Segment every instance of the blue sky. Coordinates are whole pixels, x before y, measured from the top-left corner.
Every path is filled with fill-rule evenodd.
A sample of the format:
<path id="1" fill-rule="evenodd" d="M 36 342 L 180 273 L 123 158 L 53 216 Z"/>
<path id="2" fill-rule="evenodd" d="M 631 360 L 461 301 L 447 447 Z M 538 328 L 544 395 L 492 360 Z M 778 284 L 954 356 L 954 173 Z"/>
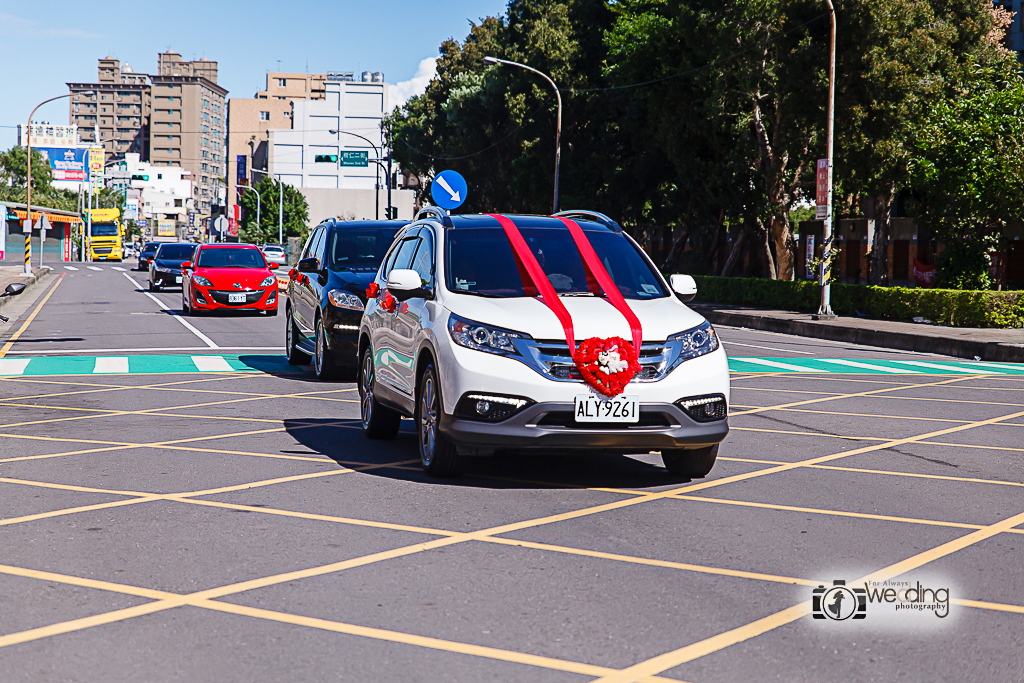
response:
<path id="1" fill-rule="evenodd" d="M 207 58 L 219 62 L 219 84 L 230 91 L 229 97 L 250 97 L 265 86 L 266 71 L 384 71 L 386 81 L 393 84 L 413 80 L 424 59 L 434 57 L 442 40 L 452 37 L 462 40 L 469 31 L 470 21 L 503 13 L 508 0 L 445 0 L 436 3 L 411 0 L 375 0 L 320 2 L 305 0 L 232 2 L 187 0 L 78 2 L 41 0 L 29 3 L 0 0 L 0 127 L 0 149 L 7 149 L 16 142 L 16 129 L 7 127 L 25 123 L 32 108 L 41 101 L 67 92 L 66 82 L 94 82 L 98 59 L 109 54 L 131 64 L 135 72 L 156 72 L 156 53 L 170 49 L 189 59 Z M 67 124 L 68 110 L 66 99 L 41 107 L 35 119 Z"/>

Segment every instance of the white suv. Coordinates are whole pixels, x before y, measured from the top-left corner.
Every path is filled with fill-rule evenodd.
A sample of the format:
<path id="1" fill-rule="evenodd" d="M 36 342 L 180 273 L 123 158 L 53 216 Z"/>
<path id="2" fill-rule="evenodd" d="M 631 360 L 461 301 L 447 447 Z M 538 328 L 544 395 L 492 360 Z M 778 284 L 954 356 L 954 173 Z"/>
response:
<path id="1" fill-rule="evenodd" d="M 403 415 L 415 419 L 421 460 L 428 475 L 457 475 L 460 458 L 510 450 L 582 450 L 624 453 L 661 452 L 666 469 L 679 476 L 700 477 L 710 472 L 728 428 L 729 374 L 726 355 L 711 324 L 680 301 L 692 299 L 697 290 L 690 276 L 672 275 L 670 286 L 642 250 L 613 220 L 595 212 L 574 211 L 552 216 L 449 215 L 430 206 L 398 234 L 367 293 L 369 298 L 360 326 L 360 397 L 363 430 L 369 438 L 394 438 Z M 619 336 L 623 358 L 602 356 L 603 373 L 625 366 L 634 346 L 622 340 L 643 339 L 633 378 L 616 397 L 616 390 L 599 393 L 592 372 L 585 382 L 567 342 Z M 608 296 L 600 282 L 621 293 Z M 536 281 L 542 269 L 547 281 Z"/>

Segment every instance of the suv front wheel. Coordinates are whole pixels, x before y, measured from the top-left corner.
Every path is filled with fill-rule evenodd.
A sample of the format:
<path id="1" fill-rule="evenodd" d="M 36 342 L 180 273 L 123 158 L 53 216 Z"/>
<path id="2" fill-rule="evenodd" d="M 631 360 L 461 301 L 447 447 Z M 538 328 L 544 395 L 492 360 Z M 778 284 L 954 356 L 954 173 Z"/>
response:
<path id="1" fill-rule="evenodd" d="M 719 450 L 718 444 L 697 449 L 662 449 L 662 456 L 665 467 L 673 475 L 691 478 L 703 478 L 710 472 L 716 461 Z"/>
<path id="2" fill-rule="evenodd" d="M 459 474 L 459 458 L 454 445 L 440 433 L 439 426 L 443 408 L 440 386 L 435 368 L 432 364 L 428 364 L 423 373 L 420 383 L 417 405 L 416 417 L 420 455 L 423 467 L 427 474 L 436 477 L 453 477 Z"/>
<path id="3" fill-rule="evenodd" d="M 371 347 L 367 347 L 364 351 L 358 380 L 361 414 L 361 420 L 364 433 L 369 439 L 393 439 L 398 433 L 401 422 L 401 415 L 397 412 L 378 402 L 374 397 L 375 375 L 373 352 Z"/>

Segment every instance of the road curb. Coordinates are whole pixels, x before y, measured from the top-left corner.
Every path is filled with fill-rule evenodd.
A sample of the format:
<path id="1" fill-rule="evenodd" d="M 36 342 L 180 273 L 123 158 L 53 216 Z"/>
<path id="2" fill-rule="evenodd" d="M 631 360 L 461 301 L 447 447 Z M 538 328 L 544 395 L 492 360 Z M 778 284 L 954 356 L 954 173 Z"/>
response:
<path id="1" fill-rule="evenodd" d="M 1024 345 L 989 341 L 952 338 L 929 334 L 876 329 L 869 327 L 871 321 L 864 320 L 864 326 L 856 327 L 830 324 L 826 321 L 796 320 L 749 312 L 722 311 L 705 304 L 697 304 L 692 307 L 713 324 L 734 326 L 799 336 L 887 348 L 937 354 L 995 362 L 1024 362 Z"/>
<path id="2" fill-rule="evenodd" d="M 22 294 L 17 297 L 6 297 L 0 298 L 0 313 L 13 304 L 18 298 L 23 297 L 31 291 L 38 282 L 54 270 L 49 266 L 44 265 L 34 270 L 31 275 L 20 274 L 17 278 L 4 278 L 3 288 L 8 284 L 20 282 L 25 284 L 26 288 Z"/>

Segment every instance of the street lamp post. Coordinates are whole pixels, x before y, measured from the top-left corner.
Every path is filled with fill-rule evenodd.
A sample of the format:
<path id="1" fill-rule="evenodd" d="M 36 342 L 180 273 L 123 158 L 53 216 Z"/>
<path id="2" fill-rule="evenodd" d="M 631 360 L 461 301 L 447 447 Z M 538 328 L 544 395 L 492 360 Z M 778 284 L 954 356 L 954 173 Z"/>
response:
<path id="1" fill-rule="evenodd" d="M 361 139 L 367 142 L 375 151 L 379 160 L 381 156 L 381 149 L 367 138 L 361 135 L 347 131 L 336 129 L 329 129 L 329 133 L 337 135 L 340 134 L 347 134 Z M 392 211 L 391 184 L 390 173 L 391 150 L 389 145 L 389 153 L 387 161 L 389 165 L 385 170 L 388 174 L 387 189 L 387 206 L 388 218 L 390 218 Z M 377 196 L 377 205 L 375 211 L 375 218 L 379 219 L 379 196 L 380 174 L 378 169 L 376 186 Z"/>
<path id="2" fill-rule="evenodd" d="M 70 97 L 72 93 L 68 93 L 45 100 L 37 105 L 30 114 L 26 133 L 27 166 L 26 189 L 26 211 L 27 229 L 25 233 L 25 254 L 24 271 L 27 275 L 31 274 L 31 232 L 32 228 L 31 203 L 32 177 L 31 165 L 32 157 L 31 141 L 32 133 L 32 120 L 36 111 L 43 105 L 59 99 Z M 93 91 L 87 91 L 80 94 L 91 95 Z"/>
<path id="3" fill-rule="evenodd" d="M 557 102 L 556 139 L 553 208 L 552 213 L 557 213 L 559 205 L 559 180 L 560 158 L 560 143 L 562 112 L 562 103 L 559 89 L 552 79 L 541 71 L 517 62 L 487 56 L 482 59 L 485 63 L 510 65 L 518 67 L 534 73 L 545 79 L 555 91 Z"/>
<path id="4" fill-rule="evenodd" d="M 825 0 L 830 11 L 831 23 L 829 77 L 828 100 L 828 115 L 826 142 L 827 178 L 826 210 L 823 231 L 823 242 L 821 274 L 821 300 L 818 316 L 828 318 L 834 317 L 830 304 L 830 287 L 829 280 L 831 276 L 830 267 L 833 231 L 832 199 L 833 195 L 833 171 L 834 121 L 836 38 L 836 17 L 832 0 Z"/>
<path id="5" fill-rule="evenodd" d="M 283 182 L 281 179 L 280 174 L 276 174 L 278 179 L 279 189 L 279 244 L 284 246 L 283 235 Z"/>
<path id="6" fill-rule="evenodd" d="M 247 185 L 242 185 L 239 187 L 246 188 L 252 190 L 255 194 L 257 201 L 257 230 L 261 230 L 261 221 L 260 217 L 261 213 L 261 200 L 260 193 L 256 189 L 251 186 Z"/>

